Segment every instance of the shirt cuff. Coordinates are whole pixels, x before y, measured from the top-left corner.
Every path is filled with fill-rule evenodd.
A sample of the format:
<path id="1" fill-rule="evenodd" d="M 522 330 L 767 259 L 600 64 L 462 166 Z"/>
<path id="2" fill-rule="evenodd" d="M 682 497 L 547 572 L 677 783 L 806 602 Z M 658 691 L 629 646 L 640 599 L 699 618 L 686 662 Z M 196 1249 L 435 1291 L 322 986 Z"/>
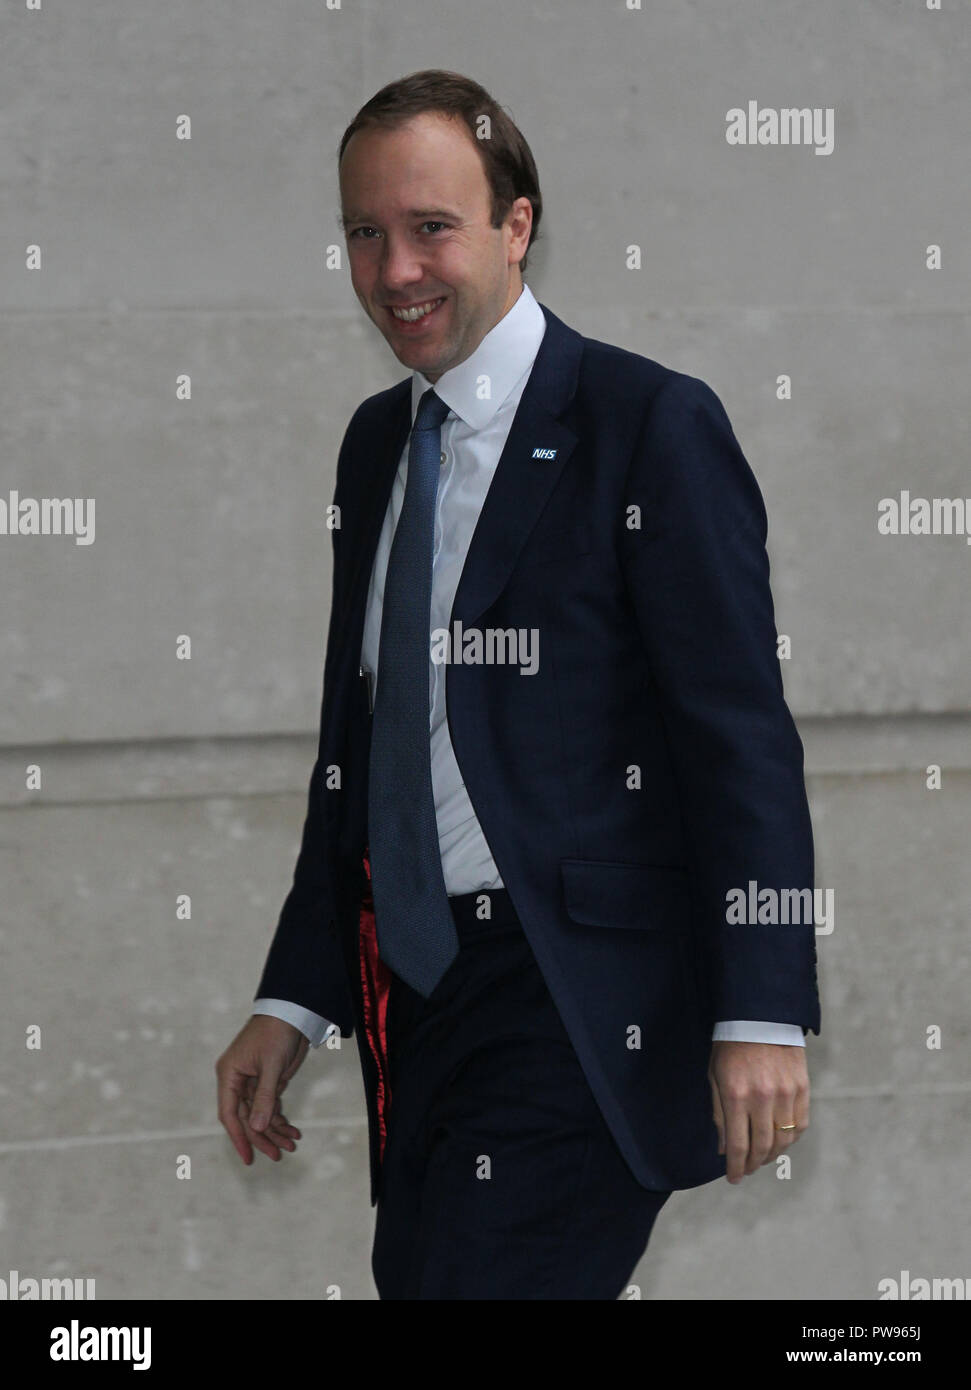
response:
<path id="1" fill-rule="evenodd" d="M 805 1047 L 805 1038 L 801 1025 L 764 1021 L 742 1020 L 716 1021 L 712 1041 L 735 1041 L 767 1043 Z"/>
<path id="2" fill-rule="evenodd" d="M 297 1028 L 306 1036 L 313 1047 L 317 1048 L 338 1029 L 337 1025 L 308 1009 L 289 1001 L 270 998 L 260 998 L 254 1001 L 252 1011 L 254 1015 L 267 1015 L 277 1017 Z"/>

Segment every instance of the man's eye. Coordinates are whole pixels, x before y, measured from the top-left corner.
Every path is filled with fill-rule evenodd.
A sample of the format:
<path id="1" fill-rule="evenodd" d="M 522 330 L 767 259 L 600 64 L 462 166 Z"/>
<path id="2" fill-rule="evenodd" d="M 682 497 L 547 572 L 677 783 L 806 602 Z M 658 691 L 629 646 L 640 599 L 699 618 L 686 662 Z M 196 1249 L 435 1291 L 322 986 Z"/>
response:
<path id="1" fill-rule="evenodd" d="M 350 229 L 347 234 L 349 239 L 373 239 L 371 234 L 378 235 L 375 228 L 366 225 Z M 449 229 L 447 224 L 439 220 L 428 220 L 420 225 L 424 228 L 433 228 L 433 234 L 439 230 Z"/>

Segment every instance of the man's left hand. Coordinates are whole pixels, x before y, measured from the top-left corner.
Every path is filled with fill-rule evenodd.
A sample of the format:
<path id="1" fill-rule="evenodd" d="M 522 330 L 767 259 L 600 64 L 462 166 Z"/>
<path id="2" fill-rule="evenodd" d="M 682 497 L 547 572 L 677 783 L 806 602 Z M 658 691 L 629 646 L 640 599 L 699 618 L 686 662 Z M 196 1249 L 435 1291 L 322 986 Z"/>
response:
<path id="1" fill-rule="evenodd" d="M 713 1042 L 708 1074 L 712 1090 L 714 1121 L 719 1133 L 719 1152 L 727 1156 L 727 1180 L 733 1184 L 775 1159 L 804 1133 L 809 1124 L 809 1082 L 805 1048 L 780 1044 L 728 1041 Z M 774 1126 L 792 1124 L 796 1127 L 783 1131 Z"/>

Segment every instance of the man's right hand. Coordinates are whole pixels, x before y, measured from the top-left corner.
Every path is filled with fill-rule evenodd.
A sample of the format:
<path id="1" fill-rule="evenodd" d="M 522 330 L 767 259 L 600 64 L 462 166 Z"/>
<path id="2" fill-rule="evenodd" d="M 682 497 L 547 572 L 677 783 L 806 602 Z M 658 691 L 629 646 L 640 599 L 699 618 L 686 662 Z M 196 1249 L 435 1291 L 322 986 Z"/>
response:
<path id="1" fill-rule="evenodd" d="M 253 1015 L 216 1063 L 215 1069 L 218 1080 L 218 1116 L 245 1165 L 252 1163 L 254 1146 L 276 1162 L 281 1158 L 281 1150 L 294 1151 L 301 1132 L 287 1121 L 280 1108 L 280 1098 L 288 1082 L 301 1065 L 309 1046 L 308 1038 L 291 1024 L 270 1015 Z"/>

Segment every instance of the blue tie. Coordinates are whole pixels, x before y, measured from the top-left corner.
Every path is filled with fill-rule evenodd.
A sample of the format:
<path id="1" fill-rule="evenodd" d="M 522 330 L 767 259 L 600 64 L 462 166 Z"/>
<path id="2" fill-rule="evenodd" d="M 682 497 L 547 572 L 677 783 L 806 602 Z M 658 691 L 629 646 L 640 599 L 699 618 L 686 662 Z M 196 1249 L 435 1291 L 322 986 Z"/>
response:
<path id="1" fill-rule="evenodd" d="M 411 433 L 405 494 L 388 561 L 383 600 L 376 690 L 371 732 L 368 795 L 368 846 L 379 955 L 396 974 L 424 997 L 428 997 L 458 952 L 458 939 L 443 877 L 431 776 L 430 737 L 430 629 L 434 530 L 440 462 L 440 430 L 449 408 L 430 388 L 421 398 Z"/>

